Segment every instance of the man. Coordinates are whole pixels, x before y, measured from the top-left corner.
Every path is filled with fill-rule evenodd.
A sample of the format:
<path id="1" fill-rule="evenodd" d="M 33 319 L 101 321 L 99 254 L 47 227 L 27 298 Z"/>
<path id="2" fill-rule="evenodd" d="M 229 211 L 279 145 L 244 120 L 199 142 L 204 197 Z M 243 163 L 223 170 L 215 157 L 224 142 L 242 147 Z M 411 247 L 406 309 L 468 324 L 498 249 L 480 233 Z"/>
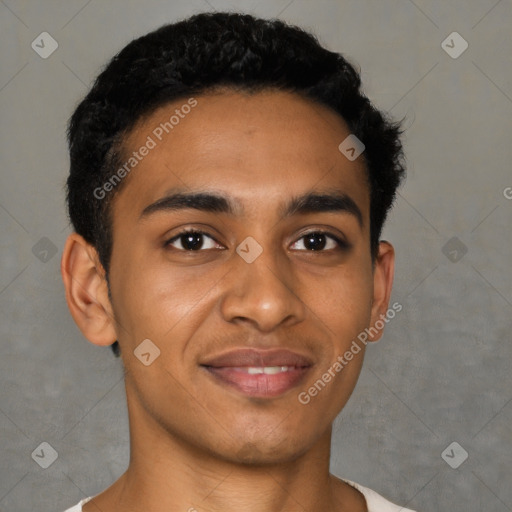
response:
<path id="1" fill-rule="evenodd" d="M 123 360 L 130 429 L 130 464 L 121 478 L 98 496 L 86 498 L 68 511 L 258 511 L 303 511 L 348 512 L 405 511 L 369 489 L 329 474 L 331 426 L 352 392 L 360 372 L 366 343 L 380 338 L 388 313 L 394 267 L 394 247 L 378 238 L 404 172 L 399 124 L 387 120 L 360 91 L 360 76 L 342 56 L 322 48 L 313 36 L 279 21 L 269 21 L 238 14 L 202 14 L 162 28 L 130 43 L 110 62 L 73 115 L 69 128 L 71 168 L 68 184 L 68 207 L 74 230 L 63 249 L 62 272 L 70 313 L 87 339 L 96 345 L 111 346 Z"/>

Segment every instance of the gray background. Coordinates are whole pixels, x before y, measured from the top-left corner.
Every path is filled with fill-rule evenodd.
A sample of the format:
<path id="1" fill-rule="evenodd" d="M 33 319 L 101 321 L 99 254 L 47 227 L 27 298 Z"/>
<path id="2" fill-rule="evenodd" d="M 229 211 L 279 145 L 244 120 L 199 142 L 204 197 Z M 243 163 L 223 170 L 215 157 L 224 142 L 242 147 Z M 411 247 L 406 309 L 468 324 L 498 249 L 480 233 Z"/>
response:
<path id="1" fill-rule="evenodd" d="M 63 187 L 68 167 L 65 138 L 66 120 L 107 59 L 133 38 L 166 23 L 202 10 L 240 10 L 266 17 L 276 16 L 315 31 L 323 43 L 360 66 L 367 96 L 397 119 L 405 116 L 408 177 L 383 236 L 397 247 L 397 270 L 392 301 L 403 303 L 403 309 L 388 326 L 383 340 L 368 349 L 365 366 L 353 397 L 336 422 L 333 444 L 332 472 L 370 487 L 403 505 L 422 511 L 472 511 L 503 512 L 512 510 L 512 348 L 510 330 L 512 287 L 510 276 L 512 201 L 505 196 L 512 185 L 512 4 L 511 0 L 432 1 L 426 0 L 322 1 L 292 0 L 256 1 L 193 0 L 181 1 L 36 1 L 0 0 L 0 113 L 2 125 L 0 144 L 1 173 L 0 214 L 2 257 L 0 296 L 2 348 L 0 362 L 0 511 L 59 511 L 109 486 L 128 465 L 128 431 L 121 362 L 107 349 L 93 346 L 82 337 L 68 313 L 59 272 L 59 258 L 69 228 L 65 214 Z M 60 47 L 44 60 L 30 46 L 42 31 L 49 31 Z M 470 44 L 464 53 L 453 60 L 440 45 L 455 30 Z M 469 456 L 456 470 L 443 461 L 442 452 L 453 442 L 459 443 Z M 45 470 L 30 456 L 45 441 L 59 453 L 56 461 Z M 448 452 L 452 463 L 461 461 L 458 450 Z"/>

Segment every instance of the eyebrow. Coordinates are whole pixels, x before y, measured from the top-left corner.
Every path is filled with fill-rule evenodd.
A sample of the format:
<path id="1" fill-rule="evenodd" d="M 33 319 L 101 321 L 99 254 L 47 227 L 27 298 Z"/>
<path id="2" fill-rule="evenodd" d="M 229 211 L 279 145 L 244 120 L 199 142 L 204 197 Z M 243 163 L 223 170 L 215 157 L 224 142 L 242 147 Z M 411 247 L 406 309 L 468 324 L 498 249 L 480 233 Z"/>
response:
<path id="1" fill-rule="evenodd" d="M 144 208 L 139 219 L 146 218 L 157 212 L 190 209 L 211 213 L 223 213 L 233 216 L 243 214 L 243 207 L 240 202 L 217 193 L 207 192 L 178 192 L 169 194 Z M 353 215 L 357 220 L 361 228 L 363 227 L 363 216 L 361 211 L 354 200 L 346 194 L 338 191 L 321 193 L 310 192 L 293 198 L 278 210 L 281 218 L 286 218 L 295 215 L 326 212 L 335 213 L 347 213 Z"/>

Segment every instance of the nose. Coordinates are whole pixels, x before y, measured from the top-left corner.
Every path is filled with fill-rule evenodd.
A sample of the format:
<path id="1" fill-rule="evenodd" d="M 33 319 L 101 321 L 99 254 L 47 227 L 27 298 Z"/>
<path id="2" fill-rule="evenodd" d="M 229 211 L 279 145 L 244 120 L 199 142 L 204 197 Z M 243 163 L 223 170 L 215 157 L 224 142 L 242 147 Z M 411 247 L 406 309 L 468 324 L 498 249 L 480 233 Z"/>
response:
<path id="1" fill-rule="evenodd" d="M 234 261 L 232 270 L 227 277 L 227 287 L 221 301 L 221 313 L 225 321 L 233 323 L 249 323 L 262 332 L 270 332 L 282 325 L 292 326 L 304 320 L 307 309 L 305 304 L 299 297 L 297 287 L 297 280 L 294 276 L 292 270 L 286 263 L 286 257 L 268 250 L 264 250 L 253 262 L 249 263 L 237 254 L 233 255 Z"/>

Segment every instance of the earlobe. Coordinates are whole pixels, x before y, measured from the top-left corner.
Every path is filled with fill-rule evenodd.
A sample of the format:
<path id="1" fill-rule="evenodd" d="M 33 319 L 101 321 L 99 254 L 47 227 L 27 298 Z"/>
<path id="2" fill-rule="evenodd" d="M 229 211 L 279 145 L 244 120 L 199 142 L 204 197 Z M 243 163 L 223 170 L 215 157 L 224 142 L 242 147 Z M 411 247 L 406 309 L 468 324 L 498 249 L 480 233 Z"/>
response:
<path id="1" fill-rule="evenodd" d="M 370 332 L 369 341 L 378 341 L 381 337 L 383 332 L 383 328 L 386 322 L 383 319 L 387 312 L 390 299 L 394 275 L 394 269 L 395 255 L 393 246 L 388 241 L 380 241 L 379 246 L 379 251 L 375 262 L 374 275 L 374 285 L 371 318 Z"/>
<path id="2" fill-rule="evenodd" d="M 67 239 L 64 249 L 61 262 L 61 273 L 66 293 L 66 300 L 72 316 L 80 330 L 89 341 L 97 345 L 111 345 L 117 338 L 114 318 L 108 292 L 108 287 L 104 270 L 100 262 L 95 248 L 85 241 L 85 239 L 76 233 L 72 233 Z"/>

